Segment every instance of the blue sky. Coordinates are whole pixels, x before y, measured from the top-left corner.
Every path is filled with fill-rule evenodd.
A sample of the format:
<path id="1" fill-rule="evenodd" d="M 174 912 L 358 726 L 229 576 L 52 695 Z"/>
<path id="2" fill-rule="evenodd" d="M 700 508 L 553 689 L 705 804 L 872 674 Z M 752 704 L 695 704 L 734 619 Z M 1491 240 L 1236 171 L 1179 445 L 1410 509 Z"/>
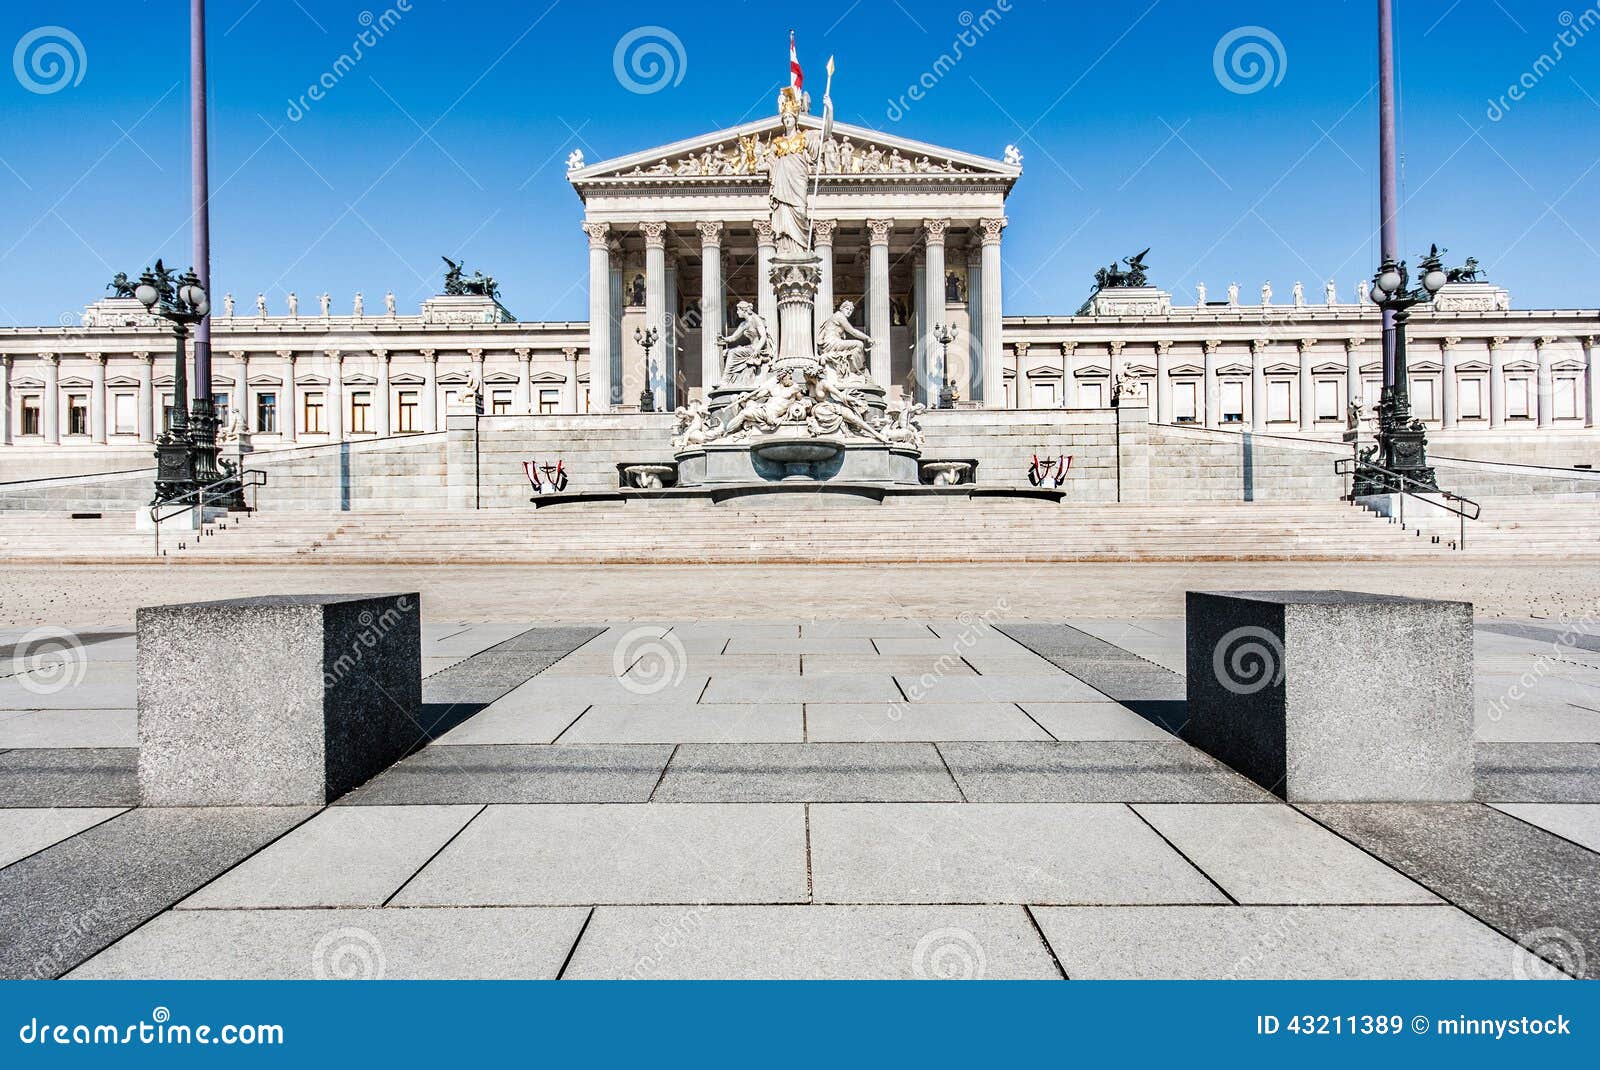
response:
<path id="1" fill-rule="evenodd" d="M 380 15 L 394 0 L 213 0 L 211 18 L 214 287 L 249 303 L 260 289 L 279 312 L 290 289 L 309 306 L 326 289 L 342 312 L 357 289 L 374 305 L 391 288 L 406 311 L 437 288 L 443 252 L 498 276 L 507 305 L 522 319 L 586 317 L 586 257 L 579 202 L 563 178 L 566 153 L 580 146 L 591 162 L 764 115 L 786 70 L 786 33 L 793 27 L 811 80 L 837 55 L 835 99 L 841 119 L 995 157 L 1015 141 L 1026 166 L 1010 202 L 1005 251 L 1007 314 L 1071 313 L 1098 265 L 1150 246 L 1154 281 L 1189 301 L 1199 281 L 1217 298 L 1235 280 L 1250 301 L 1269 278 L 1282 301 L 1297 278 L 1316 299 L 1329 276 L 1347 297 L 1375 260 L 1376 190 L 1375 2 L 1043 2 L 821 0 L 784 19 L 768 4 L 417 0 L 320 101 L 291 107 L 353 45 L 364 12 Z M 116 270 L 136 270 L 156 257 L 188 263 L 187 4 L 172 0 L 16 2 L 0 10 L 0 41 L 12 52 L 13 70 L 0 80 L 0 324 L 70 322 Z M 1600 25 L 1547 70 L 1533 71 L 1580 4 L 1522 0 L 1398 2 L 1404 168 L 1403 252 L 1411 256 L 1432 240 L 1479 259 L 1522 307 L 1596 307 L 1600 263 Z M 650 93 L 630 92 L 613 66 L 617 43 L 641 25 L 671 30 L 673 76 Z M 997 19 L 918 102 L 895 103 L 954 43 L 964 20 L 993 6 Z M 68 75 L 28 67 L 51 26 L 70 30 Z M 1238 47 L 1261 43 L 1270 61 L 1265 73 L 1232 72 L 1217 46 L 1232 34 Z M 1534 84 L 1521 101 L 1491 108 L 1525 73 Z"/>

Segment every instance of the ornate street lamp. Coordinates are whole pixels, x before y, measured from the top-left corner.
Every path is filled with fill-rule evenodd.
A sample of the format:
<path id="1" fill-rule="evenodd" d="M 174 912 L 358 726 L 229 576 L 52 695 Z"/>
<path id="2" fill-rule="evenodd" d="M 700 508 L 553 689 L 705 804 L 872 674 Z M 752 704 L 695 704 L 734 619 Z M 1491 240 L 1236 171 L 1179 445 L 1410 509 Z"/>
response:
<path id="1" fill-rule="evenodd" d="M 948 348 L 957 336 L 957 328 L 953 325 L 934 324 L 933 336 L 940 346 L 940 361 L 938 379 L 941 384 L 937 399 L 937 408 L 942 409 L 952 409 L 956 398 L 953 380 L 949 379 Z"/>
<path id="2" fill-rule="evenodd" d="M 647 328 L 635 327 L 635 340 L 644 349 L 644 386 L 640 396 L 640 413 L 655 413 L 655 400 L 651 382 L 652 366 L 650 352 L 659 339 L 659 329 L 652 326 Z"/>
<path id="3" fill-rule="evenodd" d="M 1371 299 L 1383 311 L 1385 320 L 1393 324 L 1392 360 L 1386 372 L 1378 407 L 1376 445 L 1362 452 L 1352 488 L 1352 495 L 1395 493 L 1404 490 L 1437 490 L 1435 471 L 1427 463 L 1425 424 L 1410 415 L 1406 328 L 1413 306 L 1430 303 L 1450 278 L 1441 261 L 1441 252 L 1435 244 L 1419 264 L 1420 286 L 1412 287 L 1406 262 L 1387 257 L 1375 273 Z"/>

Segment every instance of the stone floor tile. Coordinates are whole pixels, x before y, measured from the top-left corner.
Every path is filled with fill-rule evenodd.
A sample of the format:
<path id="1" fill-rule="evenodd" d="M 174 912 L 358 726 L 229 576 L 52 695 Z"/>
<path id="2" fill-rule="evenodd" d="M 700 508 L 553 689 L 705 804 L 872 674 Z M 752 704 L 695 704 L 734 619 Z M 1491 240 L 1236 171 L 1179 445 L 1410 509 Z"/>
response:
<path id="1" fill-rule="evenodd" d="M 565 655 L 583 646 L 603 633 L 605 629 L 600 627 L 569 625 L 557 626 L 538 626 L 525 629 L 490 648 L 490 652 L 546 652 Z"/>
<path id="2" fill-rule="evenodd" d="M 555 677 L 541 675 L 527 681 L 508 693 L 503 700 L 508 706 L 521 708 L 531 704 L 535 708 L 546 705 L 580 703 L 587 705 L 690 703 L 698 701 L 710 678 L 703 674 L 689 675 L 670 668 L 664 676 L 659 668 L 648 676 L 635 669 L 624 680 L 611 675 Z"/>
<path id="3" fill-rule="evenodd" d="M 606 746 L 602 747 L 495 745 L 435 746 L 424 748 L 337 801 L 339 805 L 503 803 L 646 802 L 672 752 L 671 746 Z"/>
<path id="4" fill-rule="evenodd" d="M 439 745 L 490 744 L 549 744 L 577 720 L 588 706 L 580 700 L 546 703 L 514 702 L 505 696 L 487 706 L 435 740 Z"/>
<path id="5" fill-rule="evenodd" d="M 161 916 L 81 966 L 71 979 L 153 979 L 300 980 L 323 979 L 555 979 L 589 913 L 585 907 L 562 908 L 440 909 L 325 909 L 173 911 Z"/>
<path id="6" fill-rule="evenodd" d="M 1174 736 L 1120 704 L 1108 701 L 1055 703 L 1027 701 L 1020 704 L 1025 711 L 1058 741 L 1125 741 L 1172 742 Z"/>
<path id="7" fill-rule="evenodd" d="M 941 743 L 940 750 L 968 800 L 985 802 L 1268 802 L 1274 797 L 1213 759 L 1182 742 L 1075 741 L 1051 743 Z"/>
<path id="8" fill-rule="evenodd" d="M 870 638 L 833 635 L 814 638 L 788 638 L 747 636 L 735 628 L 730 630 L 730 640 L 723 652 L 729 654 L 760 654 L 783 653 L 810 654 L 843 654 L 870 656 L 879 653 Z"/>
<path id="9" fill-rule="evenodd" d="M 886 673 L 869 675 L 769 676 L 732 676 L 712 678 L 701 699 L 706 703 L 819 702 L 898 702 L 903 698 L 893 676 Z"/>
<path id="10" fill-rule="evenodd" d="M 1495 808 L 1595 852 L 1600 852 L 1600 804 L 1500 803 L 1490 804 Z"/>
<path id="11" fill-rule="evenodd" d="M 1137 804 L 1133 808 L 1174 846 L 1236 900 L 1249 904 L 1408 904 L 1440 902 L 1432 893 L 1292 808 L 1281 804 Z"/>
<path id="12" fill-rule="evenodd" d="M 815 805 L 810 808 L 814 899 L 822 903 L 1210 903 L 1227 901 L 1213 885 L 1125 806 L 1110 804 L 857 804 Z"/>
<path id="13" fill-rule="evenodd" d="M 47 807 L 132 806 L 138 803 L 137 772 L 137 750 L 133 748 L 106 748 L 102 749 L 12 749 L 0 755 L 0 807 Z"/>
<path id="14" fill-rule="evenodd" d="M 62 679 L 37 671 L 13 675 L 0 680 L 0 709 L 40 710 L 107 709 L 130 709 L 136 707 L 136 674 L 132 663 L 119 662 L 106 665 L 88 665 L 81 679 Z"/>
<path id="15" fill-rule="evenodd" d="M 922 743 L 810 743 L 806 744 L 772 744 L 684 745 L 678 748 L 652 799 L 659 802 L 934 801 L 960 799 L 960 794 L 933 745 Z"/>
<path id="16" fill-rule="evenodd" d="M 1305 804 L 1299 809 L 1504 934 L 1520 942 L 1566 950 L 1566 958 L 1583 963 L 1589 977 L 1600 977 L 1600 925 L 1596 925 L 1596 903 L 1600 901 L 1600 855 L 1483 804 Z"/>
<path id="17" fill-rule="evenodd" d="M 934 657 L 945 655 L 960 657 L 969 655 L 980 656 L 1019 657 L 1029 652 L 1004 635 L 992 631 L 986 633 L 958 634 L 951 636 L 907 637 L 885 637 L 873 641 L 878 653 L 887 656 L 920 655 Z"/>
<path id="18" fill-rule="evenodd" d="M 598 907 L 564 975 L 569 979 L 1060 979 L 1060 974 L 1024 909 L 1017 906 L 693 906 L 619 907 Z"/>
<path id="19" fill-rule="evenodd" d="M 1033 912 L 1068 977 L 1076 979 L 1510 979 L 1523 959 L 1527 976 L 1554 976 L 1554 972 L 1472 917 L 1448 906 L 1130 906 L 1084 907 L 1038 907 Z"/>
<path id="20" fill-rule="evenodd" d="M 103 808 L 92 807 L 72 808 L 0 808 L 0 869 L 79 833 L 123 812 L 124 808 L 115 807 Z"/>
<path id="21" fill-rule="evenodd" d="M 807 703 L 806 710 L 807 738 L 813 742 L 877 742 L 967 740 L 1047 740 L 1051 737 L 1015 705 L 1007 703 Z"/>
<path id="22" fill-rule="evenodd" d="M 708 805 L 649 805 L 490 806 L 394 897 L 396 906 L 803 902 L 807 897 L 805 816 L 803 806 Z"/>
<path id="23" fill-rule="evenodd" d="M 799 703 L 699 704 L 593 706 L 560 737 L 559 744 L 698 743 L 801 743 L 803 738 L 803 706 Z"/>
<path id="24" fill-rule="evenodd" d="M 1501 707 L 1479 705 L 1475 718 L 1474 739 L 1481 742 L 1529 743 L 1562 743 L 1577 742 L 1600 743 L 1600 712 L 1550 700 L 1525 700 Z"/>
<path id="25" fill-rule="evenodd" d="M 138 747 L 137 710 L 88 709 L 26 711 L 0 721 L 0 748 L 131 748 Z"/>
<path id="26" fill-rule="evenodd" d="M 888 638 L 929 637 L 936 635 L 926 622 L 912 620 L 818 620 L 801 622 L 801 638 L 846 637 Z"/>
<path id="27" fill-rule="evenodd" d="M 230 807 L 226 808 L 143 808 L 131 810 L 0 870 L 0 933 L 0 978 L 57 977 L 121 937 L 316 812 L 314 807 Z"/>
<path id="28" fill-rule="evenodd" d="M 687 676 L 715 678 L 737 676 L 801 676 L 801 654 L 727 655 L 704 653 L 687 653 L 683 668 Z M 626 675 L 646 680 L 659 678 L 660 670 L 648 658 L 634 662 Z"/>
<path id="29" fill-rule="evenodd" d="M 1517 744 L 1481 743 L 1476 746 L 1476 797 L 1482 801 L 1545 802 L 1600 802 L 1600 744 L 1584 743 L 1548 744 Z"/>
<path id="30" fill-rule="evenodd" d="M 802 656 L 803 676 L 824 676 L 873 674 L 902 675 L 920 678 L 927 674 L 936 675 L 974 676 L 976 671 L 964 660 L 954 655 L 881 655 L 871 656 L 814 654 Z"/>
<path id="31" fill-rule="evenodd" d="M 1065 675 L 1062 670 L 1044 658 L 1030 652 L 1009 655 L 974 653 L 967 654 L 964 659 L 977 673 L 986 676 L 1014 677 L 1019 676 L 1036 676 L 1059 677 Z"/>
<path id="32" fill-rule="evenodd" d="M 330 807 L 179 903 L 178 908 L 255 908 L 380 906 L 481 810 L 479 805 Z"/>
<path id="33" fill-rule="evenodd" d="M 947 676 L 928 683 L 920 678 L 901 676 L 895 678 L 909 700 L 915 702 L 997 702 L 1104 701 L 1106 697 L 1081 681 L 1063 673 L 1052 676 Z"/>

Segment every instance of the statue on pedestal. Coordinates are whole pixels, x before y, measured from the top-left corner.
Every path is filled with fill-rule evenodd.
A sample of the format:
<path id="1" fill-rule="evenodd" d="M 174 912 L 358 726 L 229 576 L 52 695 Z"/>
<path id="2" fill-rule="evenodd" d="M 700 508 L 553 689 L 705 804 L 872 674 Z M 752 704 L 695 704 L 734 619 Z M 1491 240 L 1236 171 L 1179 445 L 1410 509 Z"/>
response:
<path id="1" fill-rule="evenodd" d="M 784 133 L 772 140 L 767 161 L 770 220 L 775 237 L 776 255 L 781 258 L 799 258 L 808 253 L 810 240 L 809 217 L 810 177 L 817 158 L 817 150 L 808 143 L 806 133 L 798 128 L 797 116 L 804 105 L 803 98 L 787 86 L 779 96 L 779 106 Z"/>
<path id="2" fill-rule="evenodd" d="M 717 339 L 717 344 L 724 349 L 723 382 L 732 385 L 751 380 L 773 361 L 774 343 L 768 326 L 749 301 L 740 301 L 735 308 L 739 322 L 733 330 Z"/>
<path id="3" fill-rule="evenodd" d="M 298 313 L 298 298 L 296 292 L 290 292 L 287 296 L 287 301 L 288 315 L 292 318 L 297 317 Z"/>
<path id="4" fill-rule="evenodd" d="M 855 308 L 853 302 L 847 300 L 840 303 L 837 310 L 825 318 L 817 333 L 818 356 L 826 363 L 834 367 L 842 374 L 848 376 L 864 374 L 867 362 L 867 351 L 873 343 L 870 336 L 856 328 L 849 320 Z"/>

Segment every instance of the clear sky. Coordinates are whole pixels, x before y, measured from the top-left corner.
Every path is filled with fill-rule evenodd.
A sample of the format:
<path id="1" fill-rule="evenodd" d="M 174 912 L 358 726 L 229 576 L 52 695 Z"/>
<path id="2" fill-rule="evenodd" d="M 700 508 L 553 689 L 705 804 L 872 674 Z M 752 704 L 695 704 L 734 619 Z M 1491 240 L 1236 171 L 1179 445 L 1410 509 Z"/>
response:
<path id="1" fill-rule="evenodd" d="M 562 0 L 368 0 L 213 0 L 210 8 L 214 286 L 250 305 L 260 290 L 279 313 L 290 289 L 310 308 L 325 289 L 341 313 L 360 289 L 372 308 L 392 288 L 405 312 L 438 289 L 444 253 L 498 277 L 507 306 L 522 319 L 585 318 L 586 256 L 579 201 L 564 179 L 564 159 L 575 146 L 592 162 L 765 115 L 787 73 L 787 31 L 793 27 L 813 87 L 830 52 L 838 57 L 834 97 L 841 119 L 996 158 L 1012 142 L 1025 154 L 1004 243 L 1007 314 L 1072 313 L 1098 266 L 1151 245 L 1152 280 L 1188 301 L 1201 281 L 1216 299 L 1236 280 L 1250 302 L 1270 279 L 1281 302 L 1298 278 L 1315 301 L 1331 276 L 1347 298 L 1376 259 L 1375 0 L 1267 3 L 860 0 L 819 0 L 781 17 L 772 3 L 590 3 Z M 1600 272 L 1600 23 L 1600 13 L 1576 0 L 1403 0 L 1397 3 L 1404 167 L 1403 253 L 1410 256 L 1437 240 L 1456 262 L 1475 255 L 1521 307 L 1597 307 Z M 0 84 L 0 324 L 70 323 L 118 269 L 134 272 L 158 256 L 188 264 L 187 4 L 178 0 L 13 0 L 0 9 L 0 36 L 14 63 Z M 351 68 L 335 70 L 369 17 L 398 16 Z M 320 101 L 299 101 L 325 74 L 333 84 Z M 931 84 L 919 101 L 901 98 L 919 81 Z M 939 65 L 966 30 L 958 62 Z M 1519 79 L 1532 88 L 1500 103 Z"/>

